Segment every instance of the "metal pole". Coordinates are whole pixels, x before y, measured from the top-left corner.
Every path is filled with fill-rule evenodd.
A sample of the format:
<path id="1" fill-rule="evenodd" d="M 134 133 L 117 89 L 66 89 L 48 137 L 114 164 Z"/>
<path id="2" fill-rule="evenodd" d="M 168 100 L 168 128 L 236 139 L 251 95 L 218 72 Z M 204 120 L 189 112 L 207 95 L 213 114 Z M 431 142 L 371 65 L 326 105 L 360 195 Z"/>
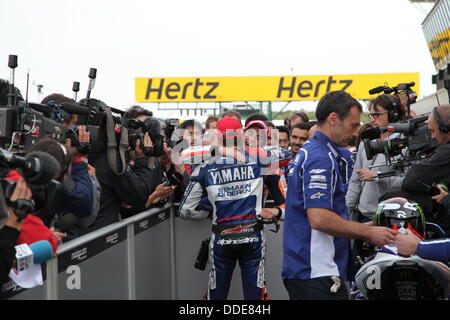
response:
<path id="1" fill-rule="evenodd" d="M 46 282 L 46 299 L 49 300 L 58 300 L 58 259 L 56 256 L 46 262 L 46 275 L 47 277 Z"/>
<path id="2" fill-rule="evenodd" d="M 134 225 L 135 224 L 131 223 L 127 225 L 127 259 L 128 293 L 128 300 L 136 300 L 136 284 L 135 261 L 135 246 L 134 229 Z"/>
<path id="3" fill-rule="evenodd" d="M 171 261 L 171 296 L 172 300 L 176 300 L 177 298 L 177 289 L 176 268 L 176 264 L 175 237 L 175 212 L 173 203 L 170 209 L 170 239 Z"/>

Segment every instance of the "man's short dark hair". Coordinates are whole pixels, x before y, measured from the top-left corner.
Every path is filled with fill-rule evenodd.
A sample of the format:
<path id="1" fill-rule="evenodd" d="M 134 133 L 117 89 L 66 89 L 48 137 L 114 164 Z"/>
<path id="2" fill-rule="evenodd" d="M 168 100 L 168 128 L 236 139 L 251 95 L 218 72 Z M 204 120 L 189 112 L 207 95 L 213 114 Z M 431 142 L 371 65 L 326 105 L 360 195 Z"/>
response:
<path id="1" fill-rule="evenodd" d="M 339 91 L 334 91 L 326 93 L 320 100 L 317 106 L 315 113 L 317 120 L 317 125 L 323 124 L 331 113 L 335 112 L 339 117 L 342 121 L 349 113 L 352 107 L 357 107 L 362 114 L 362 107 L 360 103 L 349 94 L 346 92 L 341 90 Z"/>
<path id="2" fill-rule="evenodd" d="M 181 124 L 179 126 L 180 129 L 185 129 L 185 130 L 190 127 L 196 127 L 201 130 L 202 130 L 202 128 L 201 124 L 197 121 L 193 119 L 188 119 L 190 120 L 186 120 Z"/>
<path id="3" fill-rule="evenodd" d="M 272 121 L 265 121 L 266 125 L 270 128 L 272 129 L 276 129 L 276 127 Z"/>
<path id="4" fill-rule="evenodd" d="M 221 118 L 228 117 L 232 117 L 240 120 L 238 121 L 241 121 L 241 116 L 239 112 L 232 110 L 226 110 L 228 111 L 224 111 L 221 115 Z"/>
<path id="5" fill-rule="evenodd" d="M 74 100 L 61 94 L 55 93 L 45 97 L 41 102 L 41 104 L 45 104 L 46 106 L 49 102 L 53 101 L 55 104 L 59 104 L 59 105 L 64 102 L 75 102 Z"/>
<path id="6" fill-rule="evenodd" d="M 301 111 L 295 111 L 289 116 L 288 121 L 289 119 L 289 124 L 291 123 L 293 119 L 300 117 L 305 123 L 309 122 L 309 118 L 307 114 L 305 112 Z"/>
<path id="7" fill-rule="evenodd" d="M 143 115 L 152 117 L 153 116 L 153 112 L 147 109 L 141 107 L 141 106 L 136 105 L 127 109 L 126 113 L 124 115 L 125 118 L 135 119 L 138 117 Z"/>
<path id="8" fill-rule="evenodd" d="M 311 126 L 307 123 L 298 123 L 292 127 L 291 130 L 291 134 L 292 132 L 295 128 L 302 130 L 304 130 L 309 131 L 310 127 Z"/>
<path id="9" fill-rule="evenodd" d="M 286 133 L 289 139 L 290 135 L 289 128 L 286 126 L 277 126 L 277 128 L 280 134 L 281 133 Z"/>
<path id="10" fill-rule="evenodd" d="M 246 127 L 249 122 L 255 120 L 260 120 L 265 122 L 269 120 L 268 119 L 266 115 L 259 113 L 254 113 L 250 115 L 245 121 L 244 127 Z"/>
<path id="11" fill-rule="evenodd" d="M 218 120 L 219 120 L 217 116 L 209 116 L 206 120 L 205 124 L 205 128 L 208 129 L 209 129 L 209 127 L 210 123 L 214 122 L 218 122 Z"/>

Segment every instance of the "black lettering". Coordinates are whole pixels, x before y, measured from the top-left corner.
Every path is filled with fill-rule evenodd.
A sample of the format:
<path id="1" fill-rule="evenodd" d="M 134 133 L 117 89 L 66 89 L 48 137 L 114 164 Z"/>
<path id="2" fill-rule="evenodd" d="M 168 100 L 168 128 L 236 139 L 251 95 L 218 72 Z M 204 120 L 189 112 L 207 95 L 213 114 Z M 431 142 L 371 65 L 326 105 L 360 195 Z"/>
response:
<path id="1" fill-rule="evenodd" d="M 194 91 L 193 95 L 194 93 L 194 98 L 197 99 L 201 99 L 201 96 L 198 95 L 198 87 L 203 85 L 203 83 L 199 81 L 201 80 L 198 78 L 197 77 L 195 84 Z"/>
<path id="2" fill-rule="evenodd" d="M 340 80 L 339 83 L 345 83 L 346 85 L 341 90 L 345 91 L 348 87 L 352 84 L 353 80 Z"/>
<path id="3" fill-rule="evenodd" d="M 146 95 L 146 99 L 149 99 L 151 92 L 158 92 L 158 99 L 161 99 L 163 89 L 164 79 L 161 79 L 159 88 L 152 88 L 152 80 L 154 79 L 149 79 L 147 89 Z"/>
<path id="4" fill-rule="evenodd" d="M 175 95 L 175 96 L 169 95 L 170 92 L 179 92 L 180 90 L 180 85 L 178 83 L 174 82 L 170 83 L 169 83 L 166 88 L 165 93 L 168 99 L 175 99 L 179 96 Z M 176 88 L 171 88 L 174 87 Z"/>
<path id="5" fill-rule="evenodd" d="M 204 95 L 204 99 L 214 99 L 218 97 L 215 95 L 209 95 L 219 86 L 219 82 L 209 82 L 205 84 L 211 86 L 210 90 Z"/>
<path id="6" fill-rule="evenodd" d="M 191 82 L 189 82 L 185 84 L 183 89 L 182 98 L 183 99 L 187 98 L 186 97 L 187 89 L 190 85 L 191 87 L 193 83 Z"/>
<path id="7" fill-rule="evenodd" d="M 304 94 L 300 91 L 309 90 L 310 90 L 314 87 L 313 86 L 312 82 L 308 81 L 303 81 L 301 82 L 300 82 L 298 87 L 297 89 L 297 93 L 299 97 L 305 98 L 310 96 L 310 94 Z"/>
<path id="8" fill-rule="evenodd" d="M 321 80 L 317 83 L 314 95 L 314 97 L 318 97 L 319 91 L 320 86 L 325 83 L 325 80 Z"/>
<path id="9" fill-rule="evenodd" d="M 280 98 L 283 90 L 289 90 L 289 98 L 292 98 L 294 90 L 296 79 L 296 77 L 293 77 L 292 82 L 290 87 L 283 87 L 284 81 L 284 77 L 281 77 L 280 80 L 277 96 L 277 98 Z"/>
<path id="10" fill-rule="evenodd" d="M 330 92 L 331 86 L 333 83 L 337 83 L 337 81 L 333 80 L 332 76 L 329 76 L 328 81 L 326 92 Z"/>

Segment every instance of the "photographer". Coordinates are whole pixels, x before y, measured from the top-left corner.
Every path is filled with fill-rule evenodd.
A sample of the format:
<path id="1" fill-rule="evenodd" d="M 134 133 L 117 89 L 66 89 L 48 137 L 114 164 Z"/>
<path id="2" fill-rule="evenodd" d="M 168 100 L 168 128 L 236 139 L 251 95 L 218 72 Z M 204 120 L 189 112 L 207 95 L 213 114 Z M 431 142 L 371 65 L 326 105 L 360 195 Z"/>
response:
<path id="1" fill-rule="evenodd" d="M 135 156 L 135 160 L 133 166 L 129 166 L 127 162 L 123 163 L 118 148 L 106 148 L 109 144 L 107 135 L 106 133 L 99 137 L 99 151 L 88 155 L 88 162 L 96 169 L 96 175 L 101 187 L 100 204 L 100 208 L 97 217 L 89 227 L 80 231 L 80 235 L 88 233 L 115 222 L 119 221 L 119 214 L 123 203 L 130 204 L 137 207 L 143 207 L 147 201 L 148 197 L 152 190 L 152 172 L 148 165 L 149 158 L 144 154 L 142 147 L 151 147 L 151 140 L 147 132 L 142 145 L 140 139 L 137 140 L 134 150 Z M 115 164 L 117 170 L 116 172 L 110 166 Z M 116 173 L 123 171 L 123 174 Z M 100 103 L 90 99 L 96 103 Z"/>
<path id="2" fill-rule="evenodd" d="M 174 188 L 163 181 L 163 173 L 159 158 L 155 157 L 149 157 L 148 162 L 148 166 L 151 176 L 149 183 L 149 195 L 147 200 L 143 206 L 137 206 L 136 204 L 126 203 L 122 203 L 121 216 L 122 218 L 126 218 L 143 211 L 148 208 L 166 199 L 171 195 Z M 152 112 L 137 106 L 133 106 L 127 110 L 123 117 L 140 121 L 144 121 L 152 117 Z M 149 135 L 147 133 L 144 137 L 144 141 L 148 146 L 153 147 L 153 143 Z M 136 159 L 136 153 L 131 151 L 129 154 L 132 165 Z M 129 134 L 132 140 L 132 136 L 138 134 L 136 131 Z"/>
<path id="3" fill-rule="evenodd" d="M 72 99 L 65 96 L 64 95 L 55 93 L 48 96 L 44 98 L 40 103 L 46 105 L 50 106 L 61 105 L 61 103 L 66 102 L 72 103 L 76 102 Z M 77 124 L 78 116 L 75 114 L 70 114 L 70 117 L 66 119 L 67 118 L 63 119 L 65 128 L 69 128 Z"/>
<path id="4" fill-rule="evenodd" d="M 368 160 L 365 148 L 362 141 L 358 148 L 358 152 L 356 158 L 346 197 L 347 210 L 351 216 L 351 220 L 361 222 L 371 221 L 378 205 L 378 198 L 387 191 L 394 186 L 400 186 L 402 177 L 394 177 L 378 178 L 378 171 L 388 171 L 389 167 L 385 166 L 376 170 L 368 167 L 385 164 L 386 160 L 383 154 L 376 154 L 372 160 Z M 406 115 L 398 97 L 385 94 L 381 94 L 370 103 L 369 112 L 369 116 L 373 127 L 385 127 L 390 123 L 394 123 L 405 119 Z M 380 141 L 389 140 L 398 137 L 398 133 L 391 134 L 392 133 L 388 132 L 381 134 Z"/>

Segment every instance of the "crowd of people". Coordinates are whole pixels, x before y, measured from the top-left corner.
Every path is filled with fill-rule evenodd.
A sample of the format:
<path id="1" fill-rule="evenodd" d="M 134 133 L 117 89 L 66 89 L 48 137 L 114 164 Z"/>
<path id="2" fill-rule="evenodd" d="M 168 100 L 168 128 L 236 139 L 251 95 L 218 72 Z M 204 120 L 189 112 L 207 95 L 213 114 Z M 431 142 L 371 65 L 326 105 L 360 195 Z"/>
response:
<path id="1" fill-rule="evenodd" d="M 291 299 L 348 299 L 348 288 L 344 282 L 352 280 L 351 259 L 358 248 L 350 246 L 350 239 L 358 239 L 380 246 L 394 242 L 399 244 L 399 252 L 408 255 L 424 251 L 431 246 L 387 227 L 375 226 L 371 223 L 379 201 L 396 187 L 407 197 L 419 202 L 431 212 L 429 219 L 440 224 L 448 231 L 450 227 L 450 198 L 445 189 L 439 187 L 439 194 L 432 196 L 415 181 L 428 185 L 438 182 L 450 185 L 450 162 L 449 147 L 450 105 L 439 106 L 430 116 L 427 125 L 440 146 L 429 160 L 427 169 L 412 167 L 404 176 L 378 177 L 381 167 L 375 170 L 371 166 L 383 164 L 381 154 L 368 161 L 360 134 L 367 127 L 381 127 L 410 117 L 401 99 L 395 96 L 381 95 L 369 103 L 370 124 L 361 124 L 362 105 L 344 91 L 329 92 L 319 100 L 313 122 L 305 112 L 294 112 L 286 119 L 283 126 L 275 126 L 264 114 L 254 113 L 243 121 L 238 112 L 229 110 L 220 115 L 208 117 L 204 125 L 194 119 L 184 120 L 176 126 L 165 125 L 160 131 L 164 133 L 161 154 L 147 152 L 157 148 L 158 141 L 147 131 L 122 153 L 117 149 L 113 149 L 115 165 L 111 165 L 110 143 L 99 152 L 89 153 L 85 147 L 93 140 L 86 126 L 77 124 L 77 114 L 64 120 L 66 129 L 74 131 L 74 137 L 61 142 L 50 138 L 41 140 L 27 152 L 45 152 L 56 159 L 57 165 L 53 179 L 56 186 L 50 198 L 51 189 L 29 184 L 19 170 L 2 165 L 2 180 L 14 181 L 15 189 L 6 199 L 7 212 L 1 222 L 0 237 L 0 283 L 6 282 L 15 257 L 14 246 L 23 243 L 29 244 L 41 240 L 49 240 L 55 253 L 60 244 L 154 207 L 160 207 L 169 201 L 180 202 L 179 215 L 186 219 L 212 219 L 212 232 L 209 249 L 209 280 L 207 298 L 212 299 L 226 299 L 235 264 L 238 259 L 242 272 L 245 299 L 264 299 L 268 297 L 264 278 L 265 250 L 264 223 L 284 224 L 282 278 Z M 122 118 L 143 122 L 153 118 L 152 111 L 138 106 L 128 108 Z M 59 94 L 52 94 L 41 102 L 45 105 L 76 101 Z M 55 229 L 55 222 L 69 215 L 75 216 L 75 223 L 66 230 Z M 379 139 L 386 140 L 395 138 L 396 134 L 386 132 Z M 51 204 L 39 206 L 43 198 L 52 199 Z M 201 161 L 191 161 L 199 152 L 204 156 Z M 24 208 L 31 208 L 29 214 L 21 215 Z M 449 258 L 448 247 L 442 259 Z M 429 170 L 440 176 L 430 176 Z"/>

